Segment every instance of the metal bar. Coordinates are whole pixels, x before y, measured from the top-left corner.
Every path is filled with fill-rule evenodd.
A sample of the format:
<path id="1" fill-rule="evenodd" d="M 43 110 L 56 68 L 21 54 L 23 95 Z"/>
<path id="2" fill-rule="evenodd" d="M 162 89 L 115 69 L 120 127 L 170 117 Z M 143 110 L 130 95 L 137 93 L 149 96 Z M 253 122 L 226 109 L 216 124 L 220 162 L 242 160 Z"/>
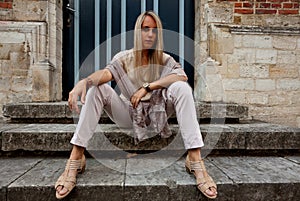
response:
<path id="1" fill-rule="evenodd" d="M 95 46 L 94 53 L 94 65 L 95 71 L 99 70 L 100 68 L 100 51 L 99 47 L 100 43 L 100 1 L 95 1 L 95 34 L 95 39 L 94 48 Z"/>
<path id="2" fill-rule="evenodd" d="M 146 11 L 146 0 L 141 0 L 141 13 Z"/>
<path id="3" fill-rule="evenodd" d="M 79 62 L 79 50 L 80 46 L 79 41 L 79 30 L 80 24 L 79 20 L 80 12 L 79 14 L 80 9 L 80 5 L 79 0 L 74 0 L 74 8 L 76 11 L 74 14 L 74 86 L 79 80 L 79 67 L 80 69 Z"/>
<path id="4" fill-rule="evenodd" d="M 111 43 L 112 27 L 112 0 L 107 0 L 107 27 L 106 44 L 106 63 L 108 63 L 111 59 Z"/>
<path id="5" fill-rule="evenodd" d="M 126 48 L 126 0 L 121 0 L 121 50 L 125 50 Z"/>
<path id="6" fill-rule="evenodd" d="M 184 67 L 184 13 L 184 0 L 179 0 L 179 61 L 182 66 L 183 69 Z"/>
<path id="7" fill-rule="evenodd" d="M 159 14 L 159 1 L 157 0 L 153 0 L 153 9 L 156 14 Z"/>

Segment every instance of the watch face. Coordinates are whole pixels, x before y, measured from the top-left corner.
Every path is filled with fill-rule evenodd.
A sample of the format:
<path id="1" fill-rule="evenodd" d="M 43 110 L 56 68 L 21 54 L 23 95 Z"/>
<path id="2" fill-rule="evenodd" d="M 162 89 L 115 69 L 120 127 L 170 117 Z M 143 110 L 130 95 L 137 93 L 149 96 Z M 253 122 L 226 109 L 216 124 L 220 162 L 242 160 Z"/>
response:
<path id="1" fill-rule="evenodd" d="M 143 86 L 143 88 L 145 88 L 149 87 L 149 83 L 144 83 Z"/>
<path id="2" fill-rule="evenodd" d="M 144 83 L 143 86 L 144 90 L 145 88 L 147 92 L 148 92 L 152 91 L 150 89 L 150 84 L 148 83 Z"/>

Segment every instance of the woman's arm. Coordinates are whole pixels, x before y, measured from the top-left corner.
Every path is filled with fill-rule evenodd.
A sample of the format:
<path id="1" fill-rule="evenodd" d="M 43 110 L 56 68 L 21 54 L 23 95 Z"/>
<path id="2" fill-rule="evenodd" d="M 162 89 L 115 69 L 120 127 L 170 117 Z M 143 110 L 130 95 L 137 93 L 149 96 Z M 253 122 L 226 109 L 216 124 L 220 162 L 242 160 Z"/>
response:
<path id="1" fill-rule="evenodd" d="M 173 83 L 177 81 L 187 81 L 187 77 L 184 75 L 183 75 L 172 74 L 167 76 L 153 82 L 149 83 L 150 85 L 150 87 L 149 87 L 151 91 L 154 90 L 164 88 L 166 88 Z M 134 108 L 135 108 L 139 105 L 138 104 L 140 101 L 147 93 L 146 89 L 142 88 L 138 89 L 133 95 L 130 100 Z"/>
<path id="2" fill-rule="evenodd" d="M 177 81 L 186 81 L 189 79 L 184 75 L 170 74 L 172 75 L 169 75 L 153 82 L 151 83 L 150 84 L 150 89 L 153 90 L 164 88 L 166 88 L 173 83 Z"/>
<path id="3" fill-rule="evenodd" d="M 80 95 L 81 99 L 81 103 L 84 104 L 86 95 L 87 87 L 96 86 L 100 85 L 107 82 L 111 81 L 113 77 L 112 76 L 111 72 L 107 69 L 102 69 L 104 70 L 99 70 L 95 72 L 86 78 L 82 80 L 79 81 L 70 92 L 69 95 L 68 101 L 69 107 L 71 110 L 75 110 L 78 114 L 79 113 L 79 109 L 77 103 L 78 98 Z"/>

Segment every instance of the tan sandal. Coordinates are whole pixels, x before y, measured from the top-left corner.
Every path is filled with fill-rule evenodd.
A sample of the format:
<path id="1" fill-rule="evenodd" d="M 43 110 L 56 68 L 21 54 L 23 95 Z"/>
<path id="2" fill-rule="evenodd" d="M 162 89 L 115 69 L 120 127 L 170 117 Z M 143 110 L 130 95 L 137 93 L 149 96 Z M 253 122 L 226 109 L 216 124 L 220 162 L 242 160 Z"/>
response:
<path id="1" fill-rule="evenodd" d="M 198 178 L 196 178 L 197 186 L 198 189 L 207 197 L 211 199 L 213 199 L 217 197 L 217 195 L 211 196 L 206 193 L 206 190 L 211 190 L 211 188 L 215 188 L 217 191 L 217 187 L 215 183 L 211 177 L 208 174 L 204 165 L 204 164 L 203 160 L 197 161 L 190 161 L 188 157 L 187 155 L 185 165 L 186 169 L 189 174 L 194 174 L 195 170 L 198 170 L 203 172 L 204 177 Z"/>
<path id="2" fill-rule="evenodd" d="M 70 170 L 77 170 L 77 174 L 80 174 L 84 172 L 85 171 L 86 163 L 85 156 L 83 155 L 82 159 L 78 160 L 73 160 L 69 159 L 67 162 L 65 169 L 62 175 L 60 176 L 55 184 L 56 193 L 56 197 L 57 199 L 61 199 L 65 197 L 72 191 L 76 184 L 76 176 L 70 176 L 68 175 Z M 67 189 L 68 190 L 65 195 L 60 195 L 57 189 L 60 186 Z"/>

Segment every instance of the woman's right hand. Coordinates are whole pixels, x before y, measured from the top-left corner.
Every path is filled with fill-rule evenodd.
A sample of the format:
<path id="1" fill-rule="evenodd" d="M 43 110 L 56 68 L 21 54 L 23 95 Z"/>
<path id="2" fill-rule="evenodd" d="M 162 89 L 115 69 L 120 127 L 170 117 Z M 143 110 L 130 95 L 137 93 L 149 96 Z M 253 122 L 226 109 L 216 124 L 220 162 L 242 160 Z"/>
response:
<path id="1" fill-rule="evenodd" d="M 69 95 L 68 102 L 69 108 L 73 111 L 75 110 L 78 114 L 80 113 L 77 102 L 79 95 L 81 98 L 81 103 L 84 104 L 85 102 L 86 93 L 87 89 L 87 81 L 88 80 L 84 79 L 78 82 L 70 92 Z"/>

